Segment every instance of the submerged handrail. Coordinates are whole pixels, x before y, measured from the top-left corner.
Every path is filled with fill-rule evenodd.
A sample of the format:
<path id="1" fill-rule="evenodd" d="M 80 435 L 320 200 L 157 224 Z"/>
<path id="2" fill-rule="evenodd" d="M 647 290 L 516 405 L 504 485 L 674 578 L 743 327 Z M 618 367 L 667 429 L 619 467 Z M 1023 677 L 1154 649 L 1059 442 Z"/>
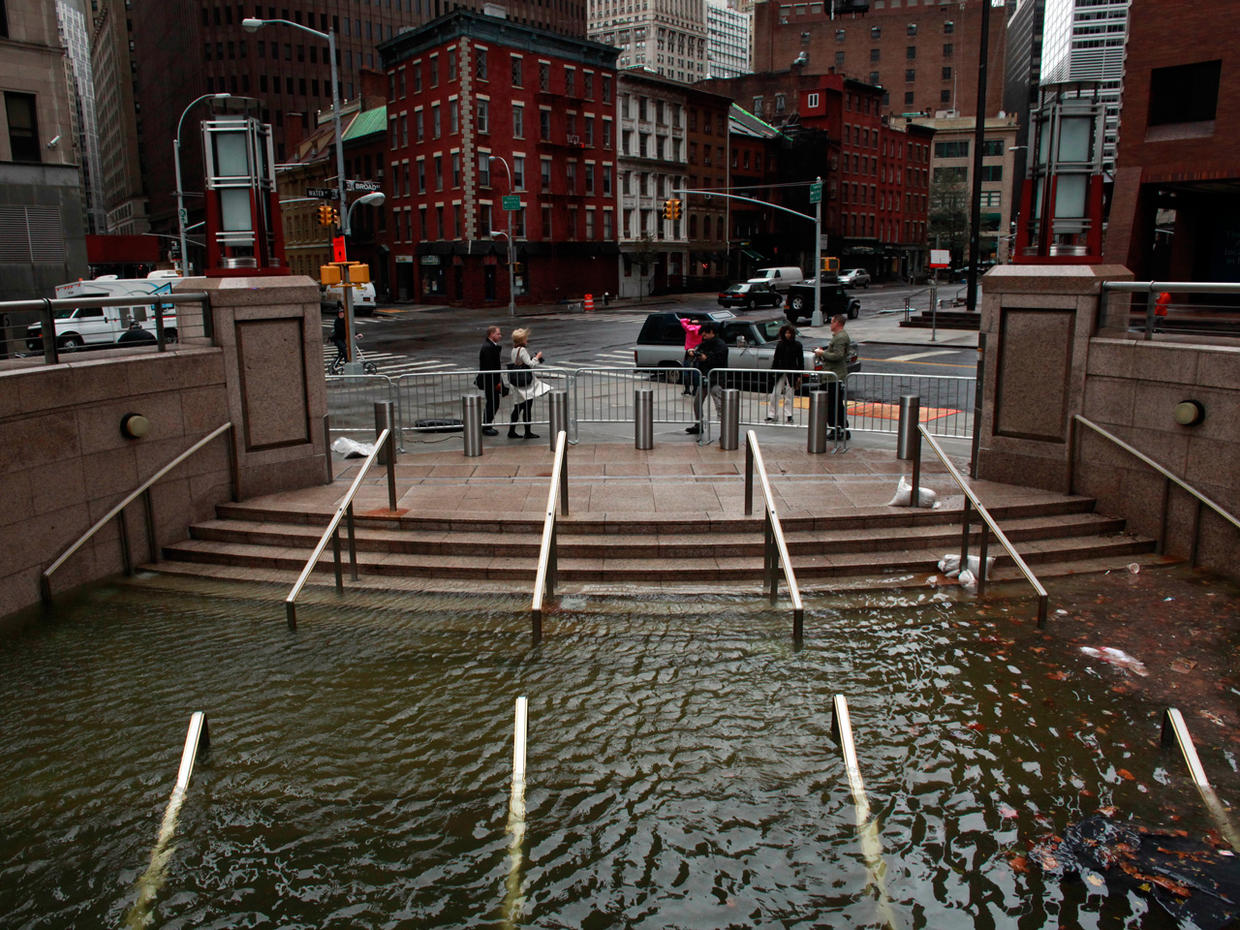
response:
<path id="1" fill-rule="evenodd" d="M 763 584 L 768 588 L 770 604 L 776 603 L 778 585 L 778 569 L 781 565 L 793 607 L 793 632 L 794 642 L 800 645 L 803 635 L 804 609 L 780 520 L 778 516 L 764 462 L 755 432 L 749 429 L 746 433 L 746 464 L 745 513 L 750 516 L 753 511 L 753 477 L 756 469 L 764 501 L 764 555 Z"/>
<path id="2" fill-rule="evenodd" d="M 180 811 L 198 755 L 210 751 L 209 731 L 205 715 L 201 710 L 191 714 L 176 782 L 166 809 L 148 867 L 138 882 L 138 895 L 125 920 L 125 928 L 146 927 L 157 896 L 165 881 L 167 862 L 174 848 L 170 845 L 175 831 Z"/>
<path id="3" fill-rule="evenodd" d="M 392 469 L 393 451 L 390 447 L 393 434 L 391 428 L 384 428 L 376 438 L 374 447 L 364 461 L 348 491 L 337 508 L 294 585 L 286 598 L 286 618 L 290 630 L 296 630 L 296 599 L 312 572 L 329 539 L 332 540 L 337 591 L 343 591 L 343 583 L 338 526 L 347 511 L 352 576 L 357 581 L 357 567 L 353 520 L 353 499 L 372 464 L 388 444 L 388 469 Z"/>
<path id="4" fill-rule="evenodd" d="M 564 516 L 569 514 L 568 499 L 566 450 L 567 436 L 565 429 L 557 432 L 553 466 L 544 517 L 539 556 L 531 605 L 532 638 L 535 644 L 540 642 L 542 634 L 542 619 L 544 595 L 553 597 L 557 567 L 557 528 L 556 515 L 557 499 Z"/>
<path id="5" fill-rule="evenodd" d="M 1173 707 L 1164 711 L 1160 742 L 1166 748 L 1174 739 L 1184 760 L 1190 776 L 1219 832 L 1236 851 L 1240 851 L 1240 836 L 1227 814 L 1226 809 L 1210 785 L 1181 712 Z"/>
<path id="6" fill-rule="evenodd" d="M 920 423 L 917 428 L 917 435 L 926 439 L 934 452 L 965 496 L 965 503 L 962 510 L 962 539 L 961 566 L 962 572 L 967 566 L 968 546 L 970 519 L 970 505 L 976 510 L 984 525 L 982 531 L 977 575 L 979 591 L 983 591 L 985 587 L 988 539 L 988 531 L 993 533 L 1038 595 L 1038 609 L 1037 626 L 1042 629 L 1046 624 L 1048 608 L 1048 593 L 1002 531 L 988 511 L 951 462 L 930 433 Z M 920 490 L 915 481 L 911 493 L 911 503 L 916 506 Z M 920 461 L 920 441 L 914 452 L 914 461 Z"/>
<path id="7" fill-rule="evenodd" d="M 226 422 L 202 438 L 161 468 L 112 508 L 71 545 L 41 573 L 40 590 L 42 601 L 46 605 L 53 603 L 50 583 L 51 575 L 60 567 L 104 526 L 140 496 L 144 496 L 145 513 L 151 561 L 158 561 L 158 548 L 154 532 L 154 519 L 149 491 L 154 484 L 197 451 L 214 439 L 233 428 L 232 422 Z M 122 559 L 126 576 L 133 574 L 133 568 L 127 528 L 123 518 L 117 522 L 120 529 Z M 236 501 L 238 493 L 238 471 L 235 446 L 230 441 L 227 446 L 229 459 L 231 494 L 232 500 Z"/>
<path id="8" fill-rule="evenodd" d="M 1197 560 L 1201 510 L 1202 506 L 1206 506 L 1236 529 L 1240 531 L 1240 520 L 1205 495 L 1158 463 L 1118 437 L 1083 416 L 1078 414 L 1073 416 L 1069 439 L 1068 462 L 1068 481 L 1069 493 L 1074 493 L 1077 443 L 1076 438 L 1076 423 L 1080 422 L 1156 471 L 1164 478 L 1164 487 L 1158 544 L 1158 552 L 1163 552 L 1165 545 L 1170 484 L 1174 484 L 1196 499 L 1196 505 L 1190 554 L 1190 564 L 1195 567 Z"/>

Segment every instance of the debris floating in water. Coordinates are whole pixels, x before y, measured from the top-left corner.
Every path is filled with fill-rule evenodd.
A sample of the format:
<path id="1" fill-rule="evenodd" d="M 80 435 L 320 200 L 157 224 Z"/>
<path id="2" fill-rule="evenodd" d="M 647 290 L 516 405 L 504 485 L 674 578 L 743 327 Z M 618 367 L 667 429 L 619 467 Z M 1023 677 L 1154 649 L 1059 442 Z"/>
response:
<path id="1" fill-rule="evenodd" d="M 1140 566 L 1137 562 L 1129 563 L 1127 567 L 1129 572 L 1133 574 L 1138 574 L 1140 571 Z"/>
<path id="2" fill-rule="evenodd" d="M 1143 662 L 1121 650 L 1113 647 L 1104 647 L 1098 648 L 1087 646 L 1081 646 L 1081 652 L 1087 656 L 1111 663 L 1142 677 L 1146 677 L 1148 672 Z"/>
<path id="3" fill-rule="evenodd" d="M 1214 836 L 1192 837 L 1185 830 L 1164 830 L 1133 823 L 1118 823 L 1098 813 L 1066 828 L 1062 841 L 1055 838 L 1034 846 L 1028 858 L 1049 875 L 1081 878 L 1093 892 L 1109 893 L 1107 882 L 1148 896 L 1177 919 L 1201 930 L 1221 930 L 1240 917 L 1240 860 Z M 1017 868 L 1026 861 L 1020 856 Z"/>

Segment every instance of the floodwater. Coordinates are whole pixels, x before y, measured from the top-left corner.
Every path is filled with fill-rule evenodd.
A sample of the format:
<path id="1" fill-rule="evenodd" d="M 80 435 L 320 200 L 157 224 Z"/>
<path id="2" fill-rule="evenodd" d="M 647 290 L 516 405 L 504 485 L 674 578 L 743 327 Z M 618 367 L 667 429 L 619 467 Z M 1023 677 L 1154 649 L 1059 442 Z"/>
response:
<path id="1" fill-rule="evenodd" d="M 280 590 L 149 577 L 90 588 L 0 642 L 0 920 L 5 927 L 886 927 L 914 928 L 1175 927 L 1177 923 L 1131 890 L 1102 891 L 1044 876 L 1024 860 L 1032 844 L 1097 809 L 1200 831 L 1210 826 L 1177 756 L 1157 749 L 1160 711 L 1114 685 L 1127 671 L 1101 667 L 1033 630 L 1028 600 L 989 601 L 981 611 L 941 593 L 809 602 L 804 649 L 792 648 L 790 615 L 755 597 L 569 598 L 545 623 L 543 644 L 531 647 L 523 597 L 376 595 L 309 591 L 296 634 L 286 630 Z M 206 712 L 211 739 L 155 864 L 152 860 L 192 711 Z M 831 731 L 833 695 L 848 699 L 868 815 L 861 818 Z M 514 699 L 530 702 L 525 821 L 509 816 Z M 1235 759 L 1202 750 L 1223 799 L 1237 787 Z"/>

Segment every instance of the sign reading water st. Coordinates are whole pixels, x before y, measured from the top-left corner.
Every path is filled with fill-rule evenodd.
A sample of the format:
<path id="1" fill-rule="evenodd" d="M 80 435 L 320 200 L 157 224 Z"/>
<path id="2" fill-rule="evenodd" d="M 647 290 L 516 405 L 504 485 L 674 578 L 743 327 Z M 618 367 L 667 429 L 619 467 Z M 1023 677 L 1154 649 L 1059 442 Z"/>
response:
<path id="1" fill-rule="evenodd" d="M 314 198 L 330 200 L 337 198 L 337 191 L 333 188 L 307 188 L 304 195 L 309 198 Z"/>

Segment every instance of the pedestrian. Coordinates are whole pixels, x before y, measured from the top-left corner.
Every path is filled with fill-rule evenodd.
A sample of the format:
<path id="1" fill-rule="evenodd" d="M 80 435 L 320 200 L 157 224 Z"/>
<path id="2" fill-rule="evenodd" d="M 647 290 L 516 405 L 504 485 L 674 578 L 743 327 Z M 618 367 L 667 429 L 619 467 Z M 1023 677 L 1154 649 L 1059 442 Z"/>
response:
<path id="1" fill-rule="evenodd" d="M 475 379 L 475 384 L 484 396 L 483 434 L 490 436 L 498 435 L 498 431 L 492 425 L 494 417 L 499 405 L 501 396 L 509 394 L 509 390 L 502 380 L 501 344 L 502 332 L 500 326 L 492 325 L 487 330 L 485 339 L 479 354 L 479 371 Z"/>
<path id="2" fill-rule="evenodd" d="M 1164 291 L 1159 294 L 1155 303 L 1155 313 L 1154 328 L 1155 332 L 1161 332 L 1165 329 L 1168 307 L 1171 300 L 1171 296 L 1169 292 Z"/>
<path id="3" fill-rule="evenodd" d="M 683 386 L 682 394 L 694 394 L 696 389 L 695 360 L 695 352 L 702 340 L 700 323 L 689 318 L 677 316 L 677 318 L 685 334 L 684 349 L 684 356 L 682 362 L 684 372 L 682 376 Z"/>
<path id="4" fill-rule="evenodd" d="M 346 359 L 347 328 L 344 307 L 337 303 L 337 314 L 333 324 L 333 332 L 330 340 L 337 350 L 337 355 L 332 364 L 332 369 L 337 369 Z"/>
<path id="5" fill-rule="evenodd" d="M 841 438 L 841 431 L 845 438 L 850 438 L 845 413 L 845 383 L 848 373 L 848 363 L 852 353 L 851 338 L 844 329 L 845 317 L 837 313 L 830 320 L 831 339 L 828 345 L 813 350 L 815 357 L 821 360 L 825 371 L 835 375 L 828 383 L 828 424 L 831 428 L 831 437 L 837 439 Z"/>
<path id="6" fill-rule="evenodd" d="M 709 391 L 711 398 L 721 418 L 722 414 L 721 402 L 723 386 L 721 381 L 711 382 L 710 373 L 717 368 L 726 368 L 728 363 L 728 346 L 718 335 L 716 325 L 712 320 L 705 320 L 700 327 L 701 341 L 696 350 L 695 355 L 698 376 L 698 389 L 693 395 L 693 404 L 696 423 L 685 430 L 688 434 L 700 434 L 702 430 L 702 411 L 704 395 Z"/>
<path id="7" fill-rule="evenodd" d="M 776 372 L 768 405 L 767 422 L 774 422 L 777 417 L 779 398 L 783 395 L 787 422 L 792 423 L 794 418 L 792 412 L 805 363 L 803 346 L 796 338 L 796 329 L 790 324 L 784 324 L 779 331 L 772 363 L 772 370 Z"/>
<path id="8" fill-rule="evenodd" d="M 519 327 L 512 332 L 513 347 L 510 353 L 508 380 L 515 398 L 507 437 L 511 439 L 519 438 L 536 439 L 540 437 L 531 430 L 532 406 L 534 399 L 551 390 L 533 374 L 533 366 L 542 364 L 543 352 L 531 354 L 528 349 L 529 330 Z M 518 420 L 524 420 L 524 436 L 519 435 L 517 431 Z"/>

